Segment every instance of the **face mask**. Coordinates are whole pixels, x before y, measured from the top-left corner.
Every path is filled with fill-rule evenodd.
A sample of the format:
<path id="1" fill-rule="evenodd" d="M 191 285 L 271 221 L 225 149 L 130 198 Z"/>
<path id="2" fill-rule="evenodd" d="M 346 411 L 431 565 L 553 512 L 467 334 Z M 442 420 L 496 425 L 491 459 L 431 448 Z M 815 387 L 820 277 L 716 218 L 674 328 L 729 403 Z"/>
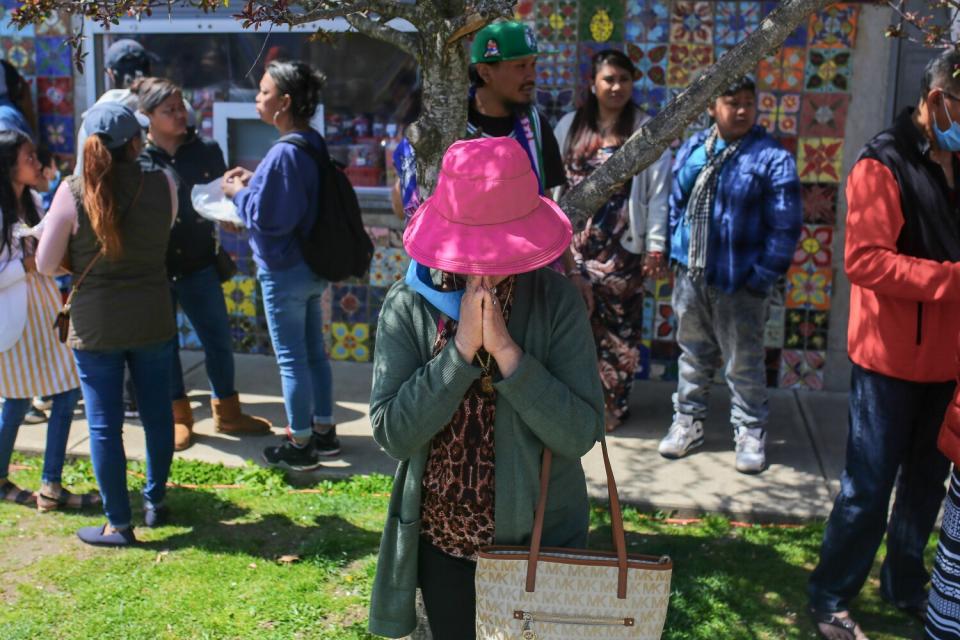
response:
<path id="1" fill-rule="evenodd" d="M 960 125 L 952 120 L 949 111 L 946 107 L 946 98 L 943 98 L 943 104 L 950 126 L 946 131 L 941 131 L 934 118 L 933 127 L 938 146 L 941 150 L 955 152 L 960 151 Z"/>

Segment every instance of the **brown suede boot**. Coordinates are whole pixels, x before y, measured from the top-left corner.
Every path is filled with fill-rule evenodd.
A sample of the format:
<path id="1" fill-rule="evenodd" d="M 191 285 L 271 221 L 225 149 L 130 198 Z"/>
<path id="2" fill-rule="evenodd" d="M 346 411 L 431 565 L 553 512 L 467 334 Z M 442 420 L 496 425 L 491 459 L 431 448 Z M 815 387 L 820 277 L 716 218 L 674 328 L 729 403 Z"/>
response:
<path id="1" fill-rule="evenodd" d="M 244 414 L 241 410 L 238 393 L 227 398 L 220 399 L 212 398 L 211 405 L 216 431 L 221 433 L 234 434 L 266 435 L 271 433 L 272 426 L 270 422 L 263 418 Z"/>
<path id="2" fill-rule="evenodd" d="M 174 447 L 175 451 L 181 451 L 187 448 L 191 445 L 192 428 L 194 423 L 190 402 L 188 398 L 173 401 L 174 429 Z"/>

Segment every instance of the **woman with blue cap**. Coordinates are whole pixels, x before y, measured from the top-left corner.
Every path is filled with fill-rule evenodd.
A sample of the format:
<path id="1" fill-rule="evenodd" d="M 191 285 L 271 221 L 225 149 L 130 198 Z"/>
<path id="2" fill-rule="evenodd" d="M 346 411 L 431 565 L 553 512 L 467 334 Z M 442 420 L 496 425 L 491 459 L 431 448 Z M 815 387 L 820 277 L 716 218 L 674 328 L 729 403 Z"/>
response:
<path id="1" fill-rule="evenodd" d="M 173 451 L 173 418 L 169 398 L 172 340 L 175 330 L 165 266 L 169 233 L 177 212 L 177 193 L 173 178 L 161 171 L 144 171 L 136 161 L 143 147 L 142 130 L 132 110 L 118 103 L 104 103 L 89 110 L 84 123 L 89 135 L 83 146 L 84 166 L 82 176 L 68 178 L 55 195 L 36 256 L 38 272 L 53 275 L 66 258 L 76 276 L 71 294 L 68 345 L 74 350 L 90 433 L 92 460 L 108 521 L 106 525 L 82 528 L 77 534 L 84 543 L 101 546 L 125 546 L 135 543 L 126 479 L 126 458 L 122 443 L 124 369 L 129 368 L 135 387 L 146 440 L 147 478 L 144 490 L 144 521 L 147 527 L 163 524 L 167 514 L 163 502 Z"/>

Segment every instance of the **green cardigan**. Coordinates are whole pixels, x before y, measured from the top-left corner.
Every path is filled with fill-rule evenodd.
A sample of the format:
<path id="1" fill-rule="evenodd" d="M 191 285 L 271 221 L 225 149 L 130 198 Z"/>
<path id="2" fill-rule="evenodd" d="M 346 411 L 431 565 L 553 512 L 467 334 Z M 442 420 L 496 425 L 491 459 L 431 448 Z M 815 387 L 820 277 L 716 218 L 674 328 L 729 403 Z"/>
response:
<path id="1" fill-rule="evenodd" d="M 604 433 L 604 402 L 593 335 L 582 299 L 565 277 L 547 268 L 518 276 L 508 330 L 524 353 L 518 368 L 509 378 L 495 382 L 497 394 L 495 433 L 495 544 L 528 545 L 539 491 L 540 459 L 545 446 L 554 452 L 543 540 L 545 546 L 585 547 L 588 522 L 586 484 L 580 459 Z M 395 638 L 408 636 L 416 627 L 415 601 L 422 477 L 432 438 L 448 424 L 481 369 L 462 359 L 452 339 L 436 357 L 431 356 L 441 313 L 401 281 L 390 289 L 378 319 L 370 413 L 374 437 L 387 454 L 399 461 L 380 548 L 370 610 L 369 629 L 374 634 Z"/>

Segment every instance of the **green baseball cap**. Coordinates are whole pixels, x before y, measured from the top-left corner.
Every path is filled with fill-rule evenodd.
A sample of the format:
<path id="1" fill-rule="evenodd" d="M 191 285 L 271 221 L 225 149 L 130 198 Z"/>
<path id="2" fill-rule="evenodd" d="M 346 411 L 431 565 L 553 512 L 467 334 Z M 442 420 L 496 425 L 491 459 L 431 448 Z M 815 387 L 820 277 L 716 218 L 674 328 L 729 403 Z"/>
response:
<path id="1" fill-rule="evenodd" d="M 531 28 L 523 23 L 512 21 L 505 21 L 489 24 L 477 33 L 471 46 L 471 64 L 484 63 L 492 63 L 525 57 L 539 53 L 535 34 Z"/>

